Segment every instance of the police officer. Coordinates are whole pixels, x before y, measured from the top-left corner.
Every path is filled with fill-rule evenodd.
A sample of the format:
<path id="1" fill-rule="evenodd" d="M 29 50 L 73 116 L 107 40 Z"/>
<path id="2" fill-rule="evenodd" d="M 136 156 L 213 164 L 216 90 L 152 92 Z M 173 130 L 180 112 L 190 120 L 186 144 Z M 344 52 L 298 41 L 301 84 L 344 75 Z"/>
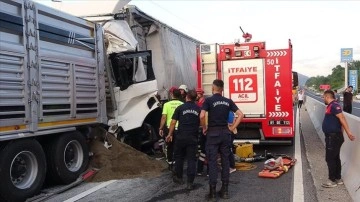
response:
<path id="1" fill-rule="evenodd" d="M 330 90 L 325 90 L 323 98 L 324 102 L 327 106 L 324 118 L 322 125 L 322 129 L 325 135 L 326 152 L 325 156 L 329 172 L 328 181 L 322 184 L 322 187 L 329 188 L 335 187 L 339 184 L 343 184 L 341 177 L 341 170 L 340 149 L 344 141 L 343 133 L 342 129 L 344 129 L 348 137 L 351 141 L 355 141 L 355 136 L 351 133 L 344 115 L 339 104 L 335 101 L 335 97 L 334 92 Z"/>
<path id="2" fill-rule="evenodd" d="M 170 124 L 169 133 L 166 139 L 168 143 L 168 141 L 172 141 L 173 134 L 176 123 L 179 122 L 178 129 L 178 133 L 175 138 L 174 150 L 175 166 L 175 175 L 173 179 L 175 183 L 182 184 L 183 169 L 184 159 L 187 158 L 187 189 L 189 190 L 193 189 L 193 184 L 195 176 L 196 170 L 196 158 L 197 148 L 198 130 L 200 125 L 200 121 L 199 117 L 200 113 L 200 108 L 195 104 L 196 96 L 196 92 L 192 90 L 189 90 L 186 96 L 186 102 L 178 107 L 173 114 L 172 119 Z"/>
<path id="3" fill-rule="evenodd" d="M 220 151 L 221 159 L 221 165 L 222 169 L 221 174 L 222 186 L 220 190 L 220 197 L 225 199 L 229 198 L 228 190 L 229 176 L 229 157 L 230 149 L 229 147 L 231 139 L 231 133 L 239 124 L 243 117 L 243 113 L 238 108 L 233 101 L 222 96 L 224 84 L 222 80 L 217 79 L 213 81 L 212 90 L 214 94 L 210 97 L 206 98 L 201 111 L 200 118 L 204 133 L 207 137 L 206 142 L 206 154 L 208 158 L 209 172 L 209 178 L 210 191 L 208 197 L 209 201 L 216 199 L 217 170 L 217 155 Z M 234 123 L 230 126 L 228 126 L 228 116 L 230 111 L 234 112 L 237 116 Z M 208 111 L 208 126 L 205 125 L 205 115 Z"/>

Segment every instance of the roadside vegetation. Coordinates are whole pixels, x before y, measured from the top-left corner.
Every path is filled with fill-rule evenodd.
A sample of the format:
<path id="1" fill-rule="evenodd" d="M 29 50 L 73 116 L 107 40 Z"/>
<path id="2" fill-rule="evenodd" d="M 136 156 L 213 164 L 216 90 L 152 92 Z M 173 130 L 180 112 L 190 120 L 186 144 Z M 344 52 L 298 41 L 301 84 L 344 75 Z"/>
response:
<path id="1" fill-rule="evenodd" d="M 306 81 L 305 86 L 312 89 L 316 91 L 320 91 L 319 86 L 322 84 L 328 84 L 330 85 L 332 89 L 341 89 L 344 87 L 344 83 L 345 67 L 344 67 L 340 65 L 335 66 L 337 67 L 332 68 L 332 74 L 331 74 L 327 76 L 321 76 L 311 77 Z M 358 70 L 358 86 L 359 88 L 360 80 L 360 60 L 356 60 L 348 64 L 348 70 Z M 360 92 L 360 89 L 354 89 L 356 93 Z"/>

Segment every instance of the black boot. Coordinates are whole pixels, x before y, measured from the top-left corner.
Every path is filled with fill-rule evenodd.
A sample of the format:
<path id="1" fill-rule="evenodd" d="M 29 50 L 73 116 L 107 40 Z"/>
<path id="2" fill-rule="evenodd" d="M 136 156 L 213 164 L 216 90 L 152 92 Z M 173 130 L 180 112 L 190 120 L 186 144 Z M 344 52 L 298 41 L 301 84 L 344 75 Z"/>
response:
<path id="1" fill-rule="evenodd" d="M 220 197 L 224 199 L 229 199 L 228 187 L 228 183 L 223 183 L 219 193 Z"/>
<path id="2" fill-rule="evenodd" d="M 187 185 L 186 189 L 189 190 L 195 189 L 194 188 L 194 184 L 193 184 L 195 176 L 190 176 L 192 175 L 188 176 L 187 177 Z"/>
<path id="3" fill-rule="evenodd" d="M 215 201 L 216 199 L 216 185 L 210 185 L 210 191 L 208 195 L 207 196 L 208 201 Z"/>
<path id="4" fill-rule="evenodd" d="M 173 176 L 173 182 L 177 184 L 181 184 L 180 185 L 184 184 L 184 183 L 183 179 L 176 176 Z"/>
<path id="5" fill-rule="evenodd" d="M 186 188 L 187 190 L 191 190 L 194 189 L 194 185 L 193 182 L 187 182 L 187 187 Z"/>

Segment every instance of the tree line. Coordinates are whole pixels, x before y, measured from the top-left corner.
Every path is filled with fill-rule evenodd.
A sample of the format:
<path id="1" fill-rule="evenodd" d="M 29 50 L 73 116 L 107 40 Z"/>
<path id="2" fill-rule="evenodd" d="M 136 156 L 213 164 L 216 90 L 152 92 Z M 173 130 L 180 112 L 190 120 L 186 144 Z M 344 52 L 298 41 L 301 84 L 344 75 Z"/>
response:
<path id="1" fill-rule="evenodd" d="M 342 65 L 337 65 L 336 67 L 332 68 L 332 72 L 330 75 L 326 76 L 321 76 L 311 77 L 306 81 L 305 86 L 309 87 L 313 87 L 316 90 L 320 90 L 319 87 L 322 84 L 329 84 L 331 87 L 331 89 L 340 89 L 344 87 L 345 73 L 345 67 L 340 66 Z M 360 60 L 355 60 L 352 62 L 348 63 L 348 70 L 358 70 L 358 88 L 359 88 L 360 82 Z M 354 89 L 357 93 L 358 92 L 360 91 L 360 89 Z"/>

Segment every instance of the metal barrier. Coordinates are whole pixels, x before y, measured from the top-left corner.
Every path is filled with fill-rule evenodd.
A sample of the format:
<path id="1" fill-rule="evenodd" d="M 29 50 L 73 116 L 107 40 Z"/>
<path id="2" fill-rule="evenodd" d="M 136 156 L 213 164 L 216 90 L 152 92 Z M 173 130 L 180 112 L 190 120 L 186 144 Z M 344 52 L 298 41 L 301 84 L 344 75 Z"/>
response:
<path id="1" fill-rule="evenodd" d="M 346 187 L 353 201 L 360 201 L 360 118 L 350 114 L 344 113 L 349 126 L 352 133 L 356 136 L 356 140 L 352 142 L 348 138 L 345 133 L 344 136 L 345 141 L 341 148 L 340 156 L 342 164 L 342 176 Z M 322 122 L 324 118 L 325 112 L 325 104 L 318 101 L 308 96 L 307 97 L 305 104 L 307 110 L 313 124 L 320 138 L 325 146 L 325 137 L 322 131 Z"/>

